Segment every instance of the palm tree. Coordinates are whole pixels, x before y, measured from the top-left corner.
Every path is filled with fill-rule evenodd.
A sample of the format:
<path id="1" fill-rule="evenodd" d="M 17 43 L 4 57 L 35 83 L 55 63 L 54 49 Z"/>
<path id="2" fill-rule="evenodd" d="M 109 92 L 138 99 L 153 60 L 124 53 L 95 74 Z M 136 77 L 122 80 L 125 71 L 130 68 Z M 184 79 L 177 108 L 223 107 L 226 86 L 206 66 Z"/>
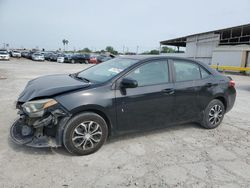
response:
<path id="1" fill-rule="evenodd" d="M 65 45 L 69 46 L 68 45 L 69 41 L 67 39 L 63 39 L 62 41 L 64 48 L 64 52 L 65 50 Z"/>

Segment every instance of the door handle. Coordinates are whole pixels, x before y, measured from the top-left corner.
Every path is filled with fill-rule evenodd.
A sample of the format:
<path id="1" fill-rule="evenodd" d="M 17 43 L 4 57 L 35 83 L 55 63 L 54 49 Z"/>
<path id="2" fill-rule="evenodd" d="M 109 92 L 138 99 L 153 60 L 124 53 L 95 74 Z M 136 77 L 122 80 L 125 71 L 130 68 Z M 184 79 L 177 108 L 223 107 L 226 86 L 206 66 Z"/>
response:
<path id="1" fill-rule="evenodd" d="M 175 92 L 173 88 L 167 88 L 169 89 L 164 89 L 163 88 L 162 93 L 170 95 L 174 94 L 174 92 Z"/>
<path id="2" fill-rule="evenodd" d="M 206 82 L 205 87 L 217 86 L 219 84 L 213 83 L 207 83 Z"/>
<path id="3" fill-rule="evenodd" d="M 205 85 L 206 87 L 210 87 L 214 84 L 210 83 L 206 83 Z"/>

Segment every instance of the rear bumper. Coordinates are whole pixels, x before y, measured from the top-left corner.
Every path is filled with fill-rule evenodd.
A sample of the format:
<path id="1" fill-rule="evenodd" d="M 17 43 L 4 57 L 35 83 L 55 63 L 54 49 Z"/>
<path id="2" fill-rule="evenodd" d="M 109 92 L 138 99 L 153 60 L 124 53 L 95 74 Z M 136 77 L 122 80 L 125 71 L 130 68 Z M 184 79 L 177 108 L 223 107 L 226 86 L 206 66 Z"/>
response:
<path id="1" fill-rule="evenodd" d="M 233 108 L 236 98 L 236 92 L 235 88 L 230 88 L 228 92 L 227 99 L 227 105 L 226 112 L 228 112 Z"/>

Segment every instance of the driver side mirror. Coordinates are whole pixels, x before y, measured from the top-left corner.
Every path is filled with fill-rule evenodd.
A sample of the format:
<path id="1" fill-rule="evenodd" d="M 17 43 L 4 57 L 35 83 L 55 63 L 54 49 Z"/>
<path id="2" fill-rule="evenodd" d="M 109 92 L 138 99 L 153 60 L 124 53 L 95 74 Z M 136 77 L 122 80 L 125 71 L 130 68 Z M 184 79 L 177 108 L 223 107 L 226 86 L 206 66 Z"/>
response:
<path id="1" fill-rule="evenodd" d="M 120 84 L 121 88 L 134 88 L 138 87 L 138 82 L 136 80 L 129 78 L 123 78 L 121 82 L 121 86 Z"/>

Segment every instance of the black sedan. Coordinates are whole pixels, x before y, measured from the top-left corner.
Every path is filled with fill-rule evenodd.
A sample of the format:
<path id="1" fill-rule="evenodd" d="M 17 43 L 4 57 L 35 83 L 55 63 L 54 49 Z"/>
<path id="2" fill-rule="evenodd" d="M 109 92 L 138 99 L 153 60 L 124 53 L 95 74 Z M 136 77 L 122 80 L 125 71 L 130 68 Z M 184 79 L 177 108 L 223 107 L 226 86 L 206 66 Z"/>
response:
<path id="1" fill-rule="evenodd" d="M 106 55 L 101 55 L 97 56 L 97 64 L 100 63 L 107 61 L 113 58 L 113 57 Z"/>
<path id="2" fill-rule="evenodd" d="M 48 60 L 51 61 L 57 61 L 57 59 L 58 57 L 64 55 L 61 53 L 52 53 L 48 55 Z"/>
<path id="3" fill-rule="evenodd" d="M 80 155 L 84 155 L 92 153 L 98 150 L 105 142 L 107 138 L 133 132 L 157 129 L 176 124 L 191 122 L 197 122 L 205 128 L 210 129 L 215 128 L 221 124 L 225 113 L 232 109 L 236 96 L 235 84 L 232 79 L 221 74 L 202 63 L 182 58 L 154 56 L 156 57 L 132 56 L 126 57 L 116 58 L 91 67 L 80 72 L 68 75 L 65 74 L 45 76 L 29 81 L 26 87 L 19 97 L 16 107 L 19 111 L 20 119 L 15 122 L 12 126 L 10 132 L 12 138 L 16 143 L 36 147 L 55 147 L 64 146 L 69 152 Z"/>
<path id="4" fill-rule="evenodd" d="M 76 63 L 85 63 L 85 64 L 89 63 L 90 57 L 92 57 L 88 54 L 75 54 L 70 56 L 66 59 L 65 63 L 66 62 L 68 62 L 73 64 Z"/>

